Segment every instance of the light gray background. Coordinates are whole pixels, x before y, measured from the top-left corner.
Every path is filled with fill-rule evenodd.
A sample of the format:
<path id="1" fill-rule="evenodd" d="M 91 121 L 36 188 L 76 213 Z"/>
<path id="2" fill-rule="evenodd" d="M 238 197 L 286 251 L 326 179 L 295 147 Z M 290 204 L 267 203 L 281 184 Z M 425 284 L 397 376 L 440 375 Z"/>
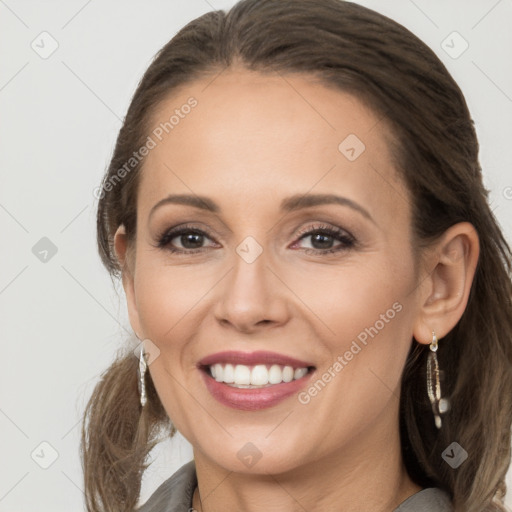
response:
<path id="1" fill-rule="evenodd" d="M 80 419 L 84 404 L 99 376 L 122 344 L 135 342 L 127 318 L 122 290 L 115 291 L 95 252 L 95 210 L 97 202 L 93 194 L 108 163 L 119 127 L 136 85 L 157 50 L 188 21 L 214 8 L 227 8 L 235 2 L 226 0 L 152 1 L 75 0 L 71 1 L 0 0 L 0 39 L 3 50 L 0 71 L 0 227 L 2 235 L 2 258 L 0 268 L 1 354 L 0 391 L 0 511 L 83 511 L 82 476 L 78 451 Z M 476 123 L 481 146 L 481 159 L 492 206 L 510 242 L 512 238 L 512 71 L 512 4 L 510 0 L 453 1 L 399 0 L 384 2 L 360 1 L 402 23 L 433 48 L 462 87 Z M 166 478 L 193 456 L 189 444 L 179 438 L 154 450 L 155 461 L 143 483 L 143 501 Z M 455 30 L 469 43 L 469 48 L 456 59 L 446 53 L 441 44 Z M 31 250 L 42 237 L 49 237 L 58 252 L 42 263 Z M 46 30 L 59 46 L 46 60 L 32 49 L 31 43 L 41 52 L 51 49 L 52 39 L 39 35 Z M 453 52 L 461 49 L 462 40 L 451 37 Z"/>

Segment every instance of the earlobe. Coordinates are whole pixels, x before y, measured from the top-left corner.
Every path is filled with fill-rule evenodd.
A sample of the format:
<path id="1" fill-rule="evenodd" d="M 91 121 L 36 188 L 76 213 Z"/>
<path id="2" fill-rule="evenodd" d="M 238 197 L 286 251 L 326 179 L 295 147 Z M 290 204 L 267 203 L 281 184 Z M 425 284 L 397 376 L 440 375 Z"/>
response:
<path id="1" fill-rule="evenodd" d="M 138 338 L 141 339 L 140 333 L 141 331 L 135 293 L 134 277 L 134 273 L 129 262 L 130 258 L 128 252 L 128 241 L 124 225 L 120 225 L 117 230 L 114 236 L 114 249 L 120 266 L 122 270 L 122 282 L 127 301 L 127 306 L 130 323 Z"/>
<path id="2" fill-rule="evenodd" d="M 119 265 L 122 269 L 124 267 L 126 255 L 127 245 L 125 225 L 121 224 L 116 231 L 114 238 L 114 248 Z"/>
<path id="3" fill-rule="evenodd" d="M 414 338 L 421 343 L 430 343 L 432 336 L 432 330 L 436 332 L 438 338 L 442 338 L 455 327 L 462 316 L 466 308 L 478 261 L 479 253 L 479 240 L 474 226 L 466 221 L 454 225 L 447 230 L 436 245 L 429 258 L 429 264 L 430 272 L 421 288 L 428 291 L 419 296 L 420 308 L 414 330 Z"/>

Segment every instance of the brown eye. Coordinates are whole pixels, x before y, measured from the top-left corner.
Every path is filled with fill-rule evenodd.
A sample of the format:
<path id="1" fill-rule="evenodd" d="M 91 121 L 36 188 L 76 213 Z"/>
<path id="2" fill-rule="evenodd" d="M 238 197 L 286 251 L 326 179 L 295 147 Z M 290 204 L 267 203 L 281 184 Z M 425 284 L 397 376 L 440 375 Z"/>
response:
<path id="1" fill-rule="evenodd" d="M 314 226 L 314 228 L 306 232 L 302 232 L 299 241 L 310 238 L 311 240 L 310 245 L 313 247 L 307 248 L 303 251 L 307 254 L 323 254 L 332 253 L 352 248 L 355 244 L 355 238 L 343 229 L 327 226 Z M 340 243 L 333 247 L 336 240 Z"/>
<path id="2" fill-rule="evenodd" d="M 209 235 L 200 229 L 183 226 L 178 228 L 172 229 L 165 232 L 158 238 L 158 247 L 169 251 L 173 253 L 193 254 L 201 251 L 207 247 L 202 246 L 206 240 L 210 240 Z"/>

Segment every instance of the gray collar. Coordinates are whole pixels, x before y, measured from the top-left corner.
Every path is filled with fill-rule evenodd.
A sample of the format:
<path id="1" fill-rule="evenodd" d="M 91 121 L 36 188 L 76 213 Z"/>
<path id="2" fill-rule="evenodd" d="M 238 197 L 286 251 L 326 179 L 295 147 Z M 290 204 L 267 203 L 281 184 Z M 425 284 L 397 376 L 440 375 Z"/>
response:
<path id="1" fill-rule="evenodd" d="M 135 512 L 189 512 L 192 508 L 192 497 L 197 484 L 197 479 L 194 459 L 188 463 L 184 465 L 168 479 L 160 485 L 145 504 Z M 394 512 L 423 512 L 427 510 L 430 512 L 452 512 L 453 510 L 448 494 L 437 488 L 427 488 L 413 495 L 403 502 Z"/>
<path id="2" fill-rule="evenodd" d="M 419 512 L 423 511 L 442 512 L 453 512 L 453 507 L 448 494 L 439 488 L 427 488 L 411 496 L 402 503 L 394 512 Z"/>
<path id="3" fill-rule="evenodd" d="M 145 504 L 140 508 L 135 512 L 188 512 L 192 507 L 192 497 L 197 484 L 197 480 L 195 468 L 195 463 L 193 460 L 184 465 L 168 479 L 160 485 Z"/>

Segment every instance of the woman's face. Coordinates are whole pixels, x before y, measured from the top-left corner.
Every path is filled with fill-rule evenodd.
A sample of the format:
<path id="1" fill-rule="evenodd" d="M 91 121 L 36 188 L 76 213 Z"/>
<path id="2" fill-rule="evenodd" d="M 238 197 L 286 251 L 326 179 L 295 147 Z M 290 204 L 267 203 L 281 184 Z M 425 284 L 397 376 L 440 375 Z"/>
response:
<path id="1" fill-rule="evenodd" d="M 238 69 L 186 85 L 159 106 L 138 191 L 135 265 L 125 284 L 131 322 L 139 336 L 151 340 L 160 353 L 148 368 L 162 403 L 175 426 L 193 444 L 195 456 L 234 472 L 279 473 L 328 457 L 334 462 L 347 455 L 385 449 L 386 443 L 398 440 L 398 407 L 401 374 L 416 327 L 418 307 L 416 266 L 412 251 L 409 194 L 396 175 L 384 136 L 386 124 L 351 95 L 326 87 L 303 75 L 265 75 Z M 171 200 L 175 196 L 187 197 L 186 201 Z"/>

